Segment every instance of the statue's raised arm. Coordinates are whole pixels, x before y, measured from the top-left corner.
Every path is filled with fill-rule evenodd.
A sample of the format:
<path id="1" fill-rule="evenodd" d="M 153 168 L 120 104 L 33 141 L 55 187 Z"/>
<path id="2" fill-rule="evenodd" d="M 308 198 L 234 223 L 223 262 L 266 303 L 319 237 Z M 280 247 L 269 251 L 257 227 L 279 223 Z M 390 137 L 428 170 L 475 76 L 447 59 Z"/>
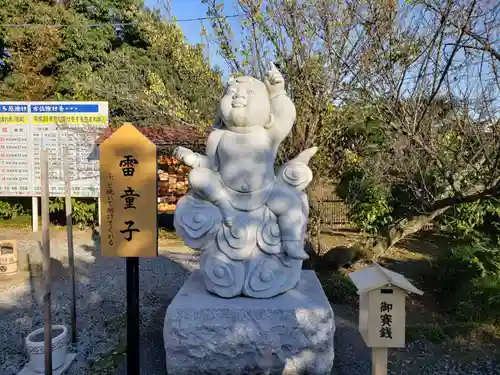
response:
<path id="1" fill-rule="evenodd" d="M 274 142 L 280 143 L 289 134 L 296 119 L 296 111 L 295 106 L 292 101 L 288 96 L 286 92 L 284 78 L 273 63 L 270 63 L 270 67 L 266 75 L 265 82 L 269 95 L 271 106 L 272 122 L 268 130 Z"/>

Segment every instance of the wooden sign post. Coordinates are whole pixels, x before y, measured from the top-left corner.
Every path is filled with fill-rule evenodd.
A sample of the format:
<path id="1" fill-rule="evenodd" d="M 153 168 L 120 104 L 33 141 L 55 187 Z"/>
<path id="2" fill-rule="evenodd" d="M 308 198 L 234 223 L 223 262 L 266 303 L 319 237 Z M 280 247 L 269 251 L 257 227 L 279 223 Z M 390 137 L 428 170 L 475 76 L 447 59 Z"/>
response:
<path id="1" fill-rule="evenodd" d="M 43 270 L 44 282 L 44 347 L 45 375 L 52 375 L 52 330 L 51 299 L 51 266 L 49 220 L 50 222 L 49 211 L 49 157 L 48 152 L 45 148 L 42 140 L 42 149 L 40 152 L 41 176 L 41 197 L 42 231 Z"/>
<path id="2" fill-rule="evenodd" d="M 360 298 L 359 307 L 359 330 L 365 342 L 372 350 L 372 375 L 387 375 L 388 348 L 403 348 L 405 344 L 405 323 L 406 319 L 405 302 L 406 294 L 410 292 L 420 295 L 424 293 L 415 287 L 402 275 L 382 267 L 375 262 L 372 267 L 362 269 L 348 275 L 358 290 Z"/>
<path id="3" fill-rule="evenodd" d="M 101 211 L 101 250 L 103 256 L 117 256 L 126 258 L 127 318 L 127 374 L 132 375 L 140 374 L 139 346 L 139 257 L 157 257 L 157 157 L 156 146 L 136 129 L 132 124 L 126 123 L 109 138 L 100 145 L 100 198 L 102 206 Z"/>
<path id="4" fill-rule="evenodd" d="M 63 166 L 65 185 L 65 205 L 66 219 L 67 233 L 68 253 L 68 257 L 71 279 L 71 289 L 72 293 L 71 308 L 71 341 L 74 346 L 77 342 L 76 323 L 76 288 L 75 273 L 74 250 L 72 220 L 72 211 L 71 188 L 71 180 L 68 147 L 64 145 L 63 152 Z"/>

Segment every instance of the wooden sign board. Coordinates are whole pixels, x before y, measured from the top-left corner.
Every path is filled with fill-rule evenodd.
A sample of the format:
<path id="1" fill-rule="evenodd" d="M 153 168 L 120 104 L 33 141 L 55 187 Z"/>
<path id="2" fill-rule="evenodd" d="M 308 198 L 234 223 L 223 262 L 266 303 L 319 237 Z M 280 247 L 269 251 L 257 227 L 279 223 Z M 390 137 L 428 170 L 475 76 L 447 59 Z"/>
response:
<path id="1" fill-rule="evenodd" d="M 406 294 L 403 290 L 393 287 L 383 287 L 369 292 L 360 298 L 368 298 L 367 324 L 365 329 L 360 331 L 368 347 L 405 348 L 405 335 L 406 321 L 405 300 Z"/>
<path id="2" fill-rule="evenodd" d="M 126 123 L 100 145 L 100 184 L 101 210 L 101 250 L 103 256 L 138 257 L 152 257 L 157 256 L 158 243 L 157 226 L 157 157 L 156 146 L 142 134 L 131 123 Z"/>

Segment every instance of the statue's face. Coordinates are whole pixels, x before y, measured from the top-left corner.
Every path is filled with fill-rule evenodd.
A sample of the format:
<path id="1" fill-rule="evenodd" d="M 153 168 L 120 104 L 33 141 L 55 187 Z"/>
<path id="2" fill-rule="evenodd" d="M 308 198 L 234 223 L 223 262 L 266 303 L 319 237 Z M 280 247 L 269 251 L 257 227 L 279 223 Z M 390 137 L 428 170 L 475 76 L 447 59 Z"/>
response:
<path id="1" fill-rule="evenodd" d="M 251 130 L 248 128 L 263 127 L 270 121 L 270 104 L 269 95 L 266 86 L 260 81 L 251 77 L 240 77 L 235 80 L 231 81 L 227 88 L 225 93 L 220 102 L 220 115 L 226 127 L 230 130 L 245 132 Z"/>

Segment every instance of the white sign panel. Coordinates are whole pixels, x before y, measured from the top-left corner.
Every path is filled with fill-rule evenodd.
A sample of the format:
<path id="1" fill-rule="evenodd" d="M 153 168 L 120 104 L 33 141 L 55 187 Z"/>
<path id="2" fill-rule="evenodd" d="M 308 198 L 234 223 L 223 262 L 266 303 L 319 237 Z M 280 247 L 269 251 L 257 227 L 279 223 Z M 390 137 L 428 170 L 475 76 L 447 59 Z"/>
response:
<path id="1" fill-rule="evenodd" d="M 72 197 L 99 197 L 99 159 L 96 153 L 95 141 L 103 129 L 108 127 L 108 102 L 0 102 L 0 196 L 40 196 L 40 150 L 45 147 L 49 152 L 49 184 L 51 196 L 64 196 L 63 155 L 63 147 L 68 146 L 70 170 L 72 185 Z"/>

